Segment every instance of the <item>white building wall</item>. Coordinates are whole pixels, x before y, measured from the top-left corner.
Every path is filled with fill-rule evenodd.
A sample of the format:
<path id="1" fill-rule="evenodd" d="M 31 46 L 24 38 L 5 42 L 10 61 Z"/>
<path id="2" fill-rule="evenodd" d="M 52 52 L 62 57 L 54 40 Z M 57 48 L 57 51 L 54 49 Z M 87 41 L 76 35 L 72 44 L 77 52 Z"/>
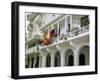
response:
<path id="1" fill-rule="evenodd" d="M 42 23 L 42 27 L 43 27 L 57 18 L 61 16 L 60 14 L 43 14 L 42 17 L 43 15 L 42 19 L 43 17 Z"/>
<path id="2" fill-rule="evenodd" d="M 70 54 L 71 53 L 66 54 L 66 51 L 69 49 L 71 49 L 73 53 L 72 56 L 73 54 L 74 60 L 74 66 L 80 65 L 79 64 L 79 51 L 81 47 L 85 45 L 89 45 L 89 33 L 85 34 L 80 34 L 83 36 L 78 36 L 80 35 L 76 36 L 74 34 L 74 38 L 72 35 L 69 39 L 66 39 L 69 41 L 64 40 L 60 40 L 63 42 L 61 43 L 57 43 L 56 41 L 55 45 L 53 44 L 52 43 L 49 47 L 49 44 L 46 48 L 45 45 L 43 49 L 41 47 L 39 62 L 39 67 L 46 67 L 46 57 L 49 52 L 51 56 L 51 67 L 54 67 L 55 59 L 55 54 L 57 51 L 60 52 L 61 60 L 60 59 L 61 64 L 59 65 L 64 66 L 65 66 L 65 62 L 66 64 L 65 60 L 66 60 L 68 64 L 68 58 Z M 77 19 L 76 16 L 66 15 L 47 26 L 48 27 L 53 26 L 51 25 L 57 23 L 58 28 L 58 30 L 60 26 L 61 27 L 60 34 L 61 35 L 69 32 L 67 32 L 68 28 L 68 25 L 69 23 L 71 28 L 69 29 L 72 29 L 76 27 L 81 28 L 80 24 L 80 20 L 79 16 Z M 42 18 L 43 18 L 42 24 L 41 28 L 42 27 L 46 25 L 60 16 L 62 15 L 57 15 L 53 16 L 53 14 L 44 14 Z M 40 35 L 42 34 L 38 32 L 41 32 L 41 29 L 40 31 L 38 25 L 36 25 L 37 27 L 37 29 L 34 29 L 38 31 L 34 32 L 33 32 L 32 36 L 36 34 L 40 34 Z M 64 22 L 61 26 L 60 23 L 63 19 L 64 21 L 62 22 Z M 89 59 L 86 59 L 87 64 L 89 64 L 89 60 L 88 62 Z M 85 52 L 83 52 L 87 54 L 89 52 L 87 51 Z M 36 59 L 35 58 L 34 63 L 36 63 Z M 42 31 L 42 33 L 44 29 L 45 30 L 43 27 Z M 88 56 L 86 55 L 86 57 L 90 57 Z M 67 58 L 64 57 L 67 56 Z M 84 49 L 83 51 L 85 51 Z M 30 65 L 29 67 L 31 67 Z M 31 65 L 31 62 L 30 63 Z M 35 64 L 34 65 L 35 67 Z"/>

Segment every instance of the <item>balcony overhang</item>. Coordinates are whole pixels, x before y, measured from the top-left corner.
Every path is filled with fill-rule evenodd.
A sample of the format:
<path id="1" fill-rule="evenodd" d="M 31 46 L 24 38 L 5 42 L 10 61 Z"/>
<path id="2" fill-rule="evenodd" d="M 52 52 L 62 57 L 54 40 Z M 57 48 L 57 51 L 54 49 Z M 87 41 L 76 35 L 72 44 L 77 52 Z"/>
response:
<path id="1" fill-rule="evenodd" d="M 41 37 L 38 35 L 36 35 L 34 36 L 27 41 L 26 44 L 30 45 L 31 44 L 37 44 Z"/>

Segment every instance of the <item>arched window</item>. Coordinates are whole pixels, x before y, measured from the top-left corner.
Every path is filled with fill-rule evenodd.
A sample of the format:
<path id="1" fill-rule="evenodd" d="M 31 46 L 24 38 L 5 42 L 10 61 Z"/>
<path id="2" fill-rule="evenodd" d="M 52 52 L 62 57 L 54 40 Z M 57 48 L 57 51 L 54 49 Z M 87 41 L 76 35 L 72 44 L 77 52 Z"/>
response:
<path id="1" fill-rule="evenodd" d="M 82 66 L 80 65 L 85 65 L 85 56 L 82 52 L 82 54 L 80 54 L 79 59 L 79 65 Z"/>
<path id="2" fill-rule="evenodd" d="M 29 68 L 30 63 L 29 65 L 30 62 L 30 58 L 28 58 L 27 62 L 28 60 L 27 64 L 27 68 Z"/>
<path id="3" fill-rule="evenodd" d="M 28 68 L 28 57 L 25 57 L 25 68 Z"/>
<path id="4" fill-rule="evenodd" d="M 65 55 L 65 66 L 73 66 L 74 64 L 74 54 L 72 50 L 70 49 L 68 49 Z"/>
<path id="5" fill-rule="evenodd" d="M 31 61 L 31 68 L 33 68 L 34 58 L 32 58 Z"/>
<path id="6" fill-rule="evenodd" d="M 35 67 L 37 67 L 35 68 L 39 67 L 39 56 L 37 56 Z"/>
<path id="7" fill-rule="evenodd" d="M 74 65 L 73 61 L 73 57 L 74 56 L 70 55 L 68 61 L 68 66 L 73 66 Z"/>
<path id="8" fill-rule="evenodd" d="M 54 66 L 56 67 L 60 66 L 60 60 L 61 62 L 60 54 L 61 53 L 57 52 L 56 51 L 55 60 Z"/>
<path id="9" fill-rule="evenodd" d="M 46 67 L 50 67 L 51 65 L 51 58 L 50 54 L 48 54 L 46 60 Z"/>
<path id="10" fill-rule="evenodd" d="M 79 65 L 89 65 L 89 46 L 83 46 L 79 52 Z"/>

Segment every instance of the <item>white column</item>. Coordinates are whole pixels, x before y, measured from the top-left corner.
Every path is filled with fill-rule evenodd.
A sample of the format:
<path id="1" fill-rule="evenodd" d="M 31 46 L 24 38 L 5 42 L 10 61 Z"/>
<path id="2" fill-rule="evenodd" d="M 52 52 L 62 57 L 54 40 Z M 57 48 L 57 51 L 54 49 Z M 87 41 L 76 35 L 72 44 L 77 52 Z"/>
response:
<path id="1" fill-rule="evenodd" d="M 33 68 L 36 66 L 34 65 L 35 63 L 35 58 L 33 56 Z"/>
<path id="2" fill-rule="evenodd" d="M 60 51 L 61 57 L 61 66 L 64 66 L 65 64 L 65 56 L 63 50 L 61 53 Z"/>
<path id="3" fill-rule="evenodd" d="M 41 67 L 41 63 L 42 59 L 40 55 L 39 57 L 39 67 Z"/>
<path id="4" fill-rule="evenodd" d="M 29 68 L 31 68 L 31 64 L 32 64 L 31 60 L 31 56 L 30 58 L 29 63 Z"/>
<path id="5" fill-rule="evenodd" d="M 54 63 L 55 55 L 53 52 L 51 55 L 51 67 L 54 67 Z"/>
<path id="6" fill-rule="evenodd" d="M 67 32 L 67 25 L 68 27 L 67 22 L 67 17 L 65 17 L 65 35 Z"/>
<path id="7" fill-rule="evenodd" d="M 46 55 L 42 55 L 42 67 L 46 67 Z"/>
<path id="8" fill-rule="evenodd" d="M 74 52 L 74 66 L 78 66 L 79 64 L 79 54 L 78 53 L 79 49 L 75 49 Z"/>
<path id="9" fill-rule="evenodd" d="M 55 58 L 55 54 L 57 50 L 55 46 L 54 48 L 47 48 L 48 53 L 50 53 L 51 57 L 51 67 L 54 67 L 54 64 L 55 60 L 54 62 Z"/>
<path id="10" fill-rule="evenodd" d="M 34 63 L 33 67 L 35 68 L 36 60 L 36 55 L 34 58 Z"/>
<path id="11" fill-rule="evenodd" d="M 70 29 L 72 29 L 72 23 L 73 25 L 72 21 L 73 17 L 71 15 L 70 17 Z"/>
<path id="12" fill-rule="evenodd" d="M 59 50 L 61 58 L 61 66 L 64 66 L 65 64 L 65 52 L 67 47 L 66 44 L 62 44 L 64 45 L 56 45 L 56 48 Z"/>

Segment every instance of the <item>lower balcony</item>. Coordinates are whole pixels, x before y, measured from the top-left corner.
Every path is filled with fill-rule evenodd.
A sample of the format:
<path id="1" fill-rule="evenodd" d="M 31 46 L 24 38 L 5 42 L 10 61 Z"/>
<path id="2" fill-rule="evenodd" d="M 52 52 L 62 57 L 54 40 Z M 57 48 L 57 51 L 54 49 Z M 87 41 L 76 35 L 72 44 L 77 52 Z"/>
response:
<path id="1" fill-rule="evenodd" d="M 26 49 L 26 54 L 37 53 L 38 52 L 38 48 L 35 46 L 36 47 L 32 47 L 28 49 Z"/>

